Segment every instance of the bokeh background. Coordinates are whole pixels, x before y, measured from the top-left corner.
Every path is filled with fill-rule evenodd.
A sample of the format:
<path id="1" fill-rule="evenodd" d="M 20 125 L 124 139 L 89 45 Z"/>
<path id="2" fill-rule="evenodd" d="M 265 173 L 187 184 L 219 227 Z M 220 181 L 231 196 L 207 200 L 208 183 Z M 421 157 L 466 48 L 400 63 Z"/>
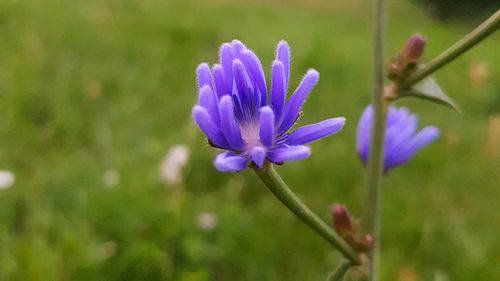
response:
<path id="1" fill-rule="evenodd" d="M 312 144 L 313 157 L 279 167 L 279 172 L 312 209 L 328 221 L 330 204 L 343 201 L 358 218 L 363 214 L 363 168 L 354 151 L 354 136 L 358 116 L 369 101 L 370 87 L 371 1 L 358 0 L 342 1 L 225 1 L 85 0 L 79 1 L 45 0 L 32 1 L 0 0 L 0 8 L 0 264 L 0 280 L 321 280 L 337 265 L 339 254 L 286 211 L 249 170 L 234 174 L 219 174 L 211 164 L 216 149 L 209 148 L 189 117 L 196 98 L 194 70 L 199 62 L 216 63 L 219 44 L 238 38 L 259 55 L 268 74 L 277 41 L 285 38 L 292 47 L 291 86 L 296 86 L 305 71 L 314 66 L 322 75 L 305 106 L 302 125 L 332 116 L 345 116 L 349 122 L 341 133 Z M 401 102 L 420 115 L 422 125 L 432 124 L 442 128 L 442 137 L 385 178 L 383 192 L 382 280 L 416 281 L 421 280 L 497 280 L 500 275 L 500 38 L 498 33 L 435 75 L 445 91 L 462 106 L 462 114 L 434 104 L 409 99 Z M 389 1 L 387 57 L 394 55 L 412 32 L 421 32 L 429 41 L 424 58 L 428 60 L 463 36 L 499 6 L 498 2 L 444 1 Z M 458 2 L 465 2 L 468 6 L 453 12 Z"/>

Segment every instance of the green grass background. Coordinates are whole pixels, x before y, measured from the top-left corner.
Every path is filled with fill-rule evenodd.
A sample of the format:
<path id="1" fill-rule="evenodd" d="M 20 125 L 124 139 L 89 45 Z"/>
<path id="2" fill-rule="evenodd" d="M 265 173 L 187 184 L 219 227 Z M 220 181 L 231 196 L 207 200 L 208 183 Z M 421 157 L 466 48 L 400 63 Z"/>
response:
<path id="1" fill-rule="evenodd" d="M 0 168 L 15 172 L 17 182 L 9 189 L 0 191 L 0 280 L 324 280 L 326 273 L 338 264 L 339 254 L 286 211 L 249 170 L 236 174 L 219 174 L 211 164 L 216 151 L 206 146 L 202 136 L 190 120 L 190 110 L 196 99 L 194 71 L 199 62 L 216 62 L 218 45 L 238 37 L 259 55 L 268 74 L 276 43 L 285 38 L 293 49 L 291 84 L 294 88 L 307 69 L 314 66 L 322 75 L 306 104 L 301 125 L 334 116 L 346 116 L 348 125 L 339 134 L 312 144 L 313 154 L 309 159 L 284 165 L 278 171 L 311 208 L 328 221 L 330 204 L 343 201 L 358 218 L 363 212 L 363 170 L 354 150 L 354 136 L 358 116 L 369 101 L 370 83 L 371 1 L 221 1 L 126 1 L 0 0 Z M 401 101 L 420 115 L 422 124 L 434 124 L 442 129 L 442 138 L 383 180 L 381 280 L 497 280 L 500 275 L 500 154 L 486 145 L 490 117 L 500 112 L 500 39 L 497 34 L 435 75 L 445 90 L 462 106 L 462 115 L 430 103 L 413 100 Z M 428 17 L 420 7 L 405 1 L 391 1 L 387 35 L 387 56 L 393 55 L 411 33 L 419 30 L 429 39 L 425 56 L 428 60 L 474 27 L 472 22 L 437 23 Z M 177 143 L 188 144 L 192 153 L 181 184 L 169 187 L 159 181 L 159 166 L 168 148 Z M 480 87 L 475 87 L 468 77 L 470 63 L 485 63 L 489 76 Z M 207 231 L 197 226 L 196 215 L 210 211 L 218 216 L 217 228 Z M 108 168 L 119 171 L 120 183 L 108 189 L 101 178 Z"/>

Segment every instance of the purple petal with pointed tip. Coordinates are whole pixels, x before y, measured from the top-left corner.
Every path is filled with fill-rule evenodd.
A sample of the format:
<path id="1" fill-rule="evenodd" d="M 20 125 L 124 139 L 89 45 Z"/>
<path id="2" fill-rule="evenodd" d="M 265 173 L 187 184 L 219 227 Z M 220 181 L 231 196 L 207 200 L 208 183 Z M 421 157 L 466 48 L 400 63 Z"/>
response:
<path id="1" fill-rule="evenodd" d="M 291 133 L 286 141 L 287 144 L 292 145 L 302 145 L 326 136 L 336 132 L 343 128 L 345 121 L 345 117 L 334 118 L 325 120 L 321 122 L 310 125 L 300 127 Z"/>

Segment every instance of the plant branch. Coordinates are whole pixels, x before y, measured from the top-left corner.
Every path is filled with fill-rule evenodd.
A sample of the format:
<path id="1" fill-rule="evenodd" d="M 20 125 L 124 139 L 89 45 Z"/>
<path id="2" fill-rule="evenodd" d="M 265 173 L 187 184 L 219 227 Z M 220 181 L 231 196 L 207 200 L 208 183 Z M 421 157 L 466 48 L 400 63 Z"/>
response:
<path id="1" fill-rule="evenodd" d="M 461 55 L 496 31 L 500 26 L 500 8 L 495 13 L 486 20 L 474 30 L 465 36 L 453 45 L 426 64 L 420 69 L 417 70 L 412 74 L 400 85 L 400 89 L 406 89 L 425 78 L 426 77 L 454 60 Z"/>
<path id="2" fill-rule="evenodd" d="M 359 265 L 360 263 L 359 255 L 330 227 L 306 206 L 293 192 L 282 179 L 273 167 L 271 163 L 266 162 L 263 168 L 254 168 L 256 173 L 262 181 L 275 196 L 291 211 L 299 218 L 318 234 L 326 240 L 343 254 L 345 258 L 349 260 L 354 265 Z"/>
<path id="3" fill-rule="evenodd" d="M 387 106 L 383 98 L 384 84 L 384 50 L 385 28 L 385 0 L 377 0 L 375 3 L 375 8 L 373 38 L 373 73 L 372 102 L 373 115 L 371 129 L 371 137 L 366 184 L 367 194 L 367 200 L 365 224 L 366 231 L 374 236 L 376 240 L 373 250 L 368 254 L 369 262 L 369 280 L 377 280 L 377 275 L 378 251 L 380 242 L 379 235 L 379 218 L 380 192 L 380 188 L 383 169 L 383 149 L 385 130 L 385 125 Z"/>
<path id="4" fill-rule="evenodd" d="M 335 271 L 331 272 L 326 281 L 341 281 L 343 280 L 346 273 L 352 266 L 352 264 L 351 262 L 347 260 L 343 260 L 341 264 Z"/>

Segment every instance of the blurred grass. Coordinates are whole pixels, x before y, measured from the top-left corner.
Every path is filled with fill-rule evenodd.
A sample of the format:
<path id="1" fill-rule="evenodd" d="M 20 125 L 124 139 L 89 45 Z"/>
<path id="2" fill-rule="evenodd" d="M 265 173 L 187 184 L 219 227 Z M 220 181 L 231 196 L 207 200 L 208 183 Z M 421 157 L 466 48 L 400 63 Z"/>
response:
<path id="1" fill-rule="evenodd" d="M 0 9 L 0 168 L 14 171 L 17 180 L 12 188 L 0 191 L 0 280 L 322 280 L 336 264 L 339 255 L 281 207 L 249 170 L 238 174 L 219 174 L 211 165 L 215 150 L 207 148 L 190 119 L 190 110 L 196 99 L 193 70 L 200 61 L 216 62 L 218 44 L 238 37 L 259 55 L 268 74 L 276 42 L 284 38 L 292 45 L 292 86 L 296 85 L 309 66 L 317 69 L 322 77 L 305 106 L 302 124 L 342 115 L 349 121 L 343 132 L 312 145 L 313 157 L 278 168 L 286 180 L 326 221 L 330 203 L 344 201 L 356 216 L 362 215 L 362 168 L 354 153 L 354 134 L 358 116 L 369 100 L 370 78 L 370 8 L 368 1 L 336 2 L 317 0 L 305 4 L 299 1 L 245 2 L 215 1 L 73 1 L 51 0 L 29 1 L 1 0 Z M 443 129 L 443 137 L 415 157 L 409 164 L 392 172 L 384 183 L 382 258 L 382 280 L 495 280 L 500 273 L 499 206 L 500 159 L 498 143 L 487 146 L 490 117 L 500 112 L 500 39 L 497 35 L 436 74 L 444 89 L 462 105 L 462 115 L 434 105 L 410 100 L 402 102 L 420 114 L 422 124 L 433 124 Z M 426 58 L 431 58 L 474 27 L 469 23 L 438 24 L 427 17 L 420 8 L 403 1 L 392 1 L 388 30 L 388 55 L 394 54 L 410 33 L 420 30 L 429 40 Z M 181 185 L 167 186 L 159 181 L 159 164 L 171 144 L 188 143 L 192 154 Z M 200 212 L 214 212 L 219 220 L 214 230 L 202 230 L 196 222 Z M 478 82 L 470 79 L 470 65 L 479 63 L 487 69 L 487 77 Z M 106 187 L 102 175 L 108 170 L 118 170 L 121 182 L 113 188 Z"/>

